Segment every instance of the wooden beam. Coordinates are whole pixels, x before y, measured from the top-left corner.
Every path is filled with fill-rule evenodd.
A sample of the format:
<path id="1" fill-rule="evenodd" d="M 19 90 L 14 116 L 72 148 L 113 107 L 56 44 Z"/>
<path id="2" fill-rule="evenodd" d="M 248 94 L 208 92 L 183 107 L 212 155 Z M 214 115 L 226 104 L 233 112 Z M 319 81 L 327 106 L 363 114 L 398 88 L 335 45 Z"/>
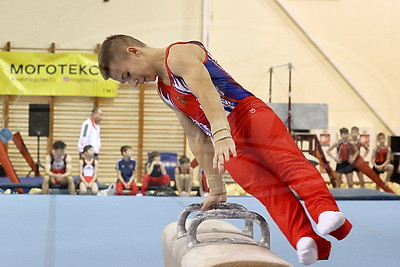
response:
<path id="1" fill-rule="evenodd" d="M 143 152 L 144 122 L 144 99 L 145 89 L 146 85 L 142 84 L 140 85 L 139 86 L 139 119 L 138 140 L 138 159 L 137 178 L 138 182 L 142 182 L 143 168 Z"/>
<path id="2" fill-rule="evenodd" d="M 50 100 L 49 102 L 50 108 L 49 131 L 49 135 L 47 145 L 47 152 L 49 155 L 52 151 L 52 147 L 54 136 L 54 96 L 50 96 Z"/>
<path id="3" fill-rule="evenodd" d="M 3 124 L 3 128 L 8 128 L 9 124 L 9 109 L 10 95 L 5 95 L 3 99 L 3 113 L 2 111 L 3 119 L 2 117 Z M 6 153 L 8 153 L 8 145 L 7 142 L 4 146 Z"/>
<path id="4" fill-rule="evenodd" d="M 95 97 L 94 100 L 94 108 L 98 108 L 99 106 L 99 97 Z"/>
<path id="5" fill-rule="evenodd" d="M 56 49 L 56 46 L 54 42 L 52 42 L 50 47 L 50 51 L 51 53 L 55 53 Z"/>
<path id="6" fill-rule="evenodd" d="M 10 51 L 11 49 L 16 50 L 35 51 L 51 51 L 49 52 L 54 53 L 57 51 L 65 51 L 70 52 L 74 51 L 81 52 L 88 52 L 97 53 L 100 46 L 100 44 L 96 44 L 94 48 L 56 48 L 56 44 L 55 43 L 51 43 L 50 47 L 45 47 L 41 48 L 37 47 L 15 47 L 11 46 L 11 42 L 6 42 L 6 43 L 3 49 L 5 51 Z"/>
<path id="7" fill-rule="evenodd" d="M 5 51 L 10 51 L 11 49 L 11 42 L 7 42 L 4 48 Z"/>
<path id="8" fill-rule="evenodd" d="M 97 54 L 100 48 L 100 44 L 98 42 L 95 47 L 94 52 Z"/>
<path id="9" fill-rule="evenodd" d="M 183 155 L 187 156 L 186 153 L 187 155 L 186 151 L 187 147 L 186 134 L 184 131 L 183 137 L 184 147 L 183 151 Z"/>
<path id="10" fill-rule="evenodd" d="M 2 111 L 3 116 L 2 120 L 3 122 L 3 128 L 8 128 L 9 124 L 9 111 L 10 95 L 5 95 L 3 99 L 3 113 Z M 11 42 L 7 42 L 4 48 L 5 51 L 10 51 L 11 49 Z M 8 145 L 7 142 L 4 146 L 5 152 L 8 153 Z"/>

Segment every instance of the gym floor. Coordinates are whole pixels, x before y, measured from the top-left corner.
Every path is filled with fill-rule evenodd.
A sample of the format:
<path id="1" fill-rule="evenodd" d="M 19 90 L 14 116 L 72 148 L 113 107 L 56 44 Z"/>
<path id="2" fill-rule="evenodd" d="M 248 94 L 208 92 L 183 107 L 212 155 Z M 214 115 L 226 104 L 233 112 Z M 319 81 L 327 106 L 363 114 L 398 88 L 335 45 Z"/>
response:
<path id="1" fill-rule="evenodd" d="M 163 227 L 176 220 L 181 211 L 189 204 L 201 202 L 201 197 L 147 197 L 91 196 L 48 195 L 13 195 L 1 194 L 0 199 L 0 209 L 2 213 L 0 217 L 0 266 L 111 266 L 133 266 L 146 267 L 163 266 L 161 235 Z M 400 233 L 399 229 L 400 217 L 400 200 L 341 200 L 337 202 L 341 209 L 353 224 L 353 232 L 343 241 L 339 242 L 332 238 L 332 252 L 329 260 L 318 262 L 311 266 L 372 266 L 400 266 Z M 271 230 L 271 251 L 296 266 L 303 266 L 297 262 L 297 254 L 277 228 L 262 205 L 253 197 L 229 197 L 227 201 L 242 204 L 250 210 L 260 213 L 269 223 Z M 242 229 L 244 224 L 240 221 L 229 220 Z M 258 226 L 255 226 L 256 238 L 259 238 Z"/>

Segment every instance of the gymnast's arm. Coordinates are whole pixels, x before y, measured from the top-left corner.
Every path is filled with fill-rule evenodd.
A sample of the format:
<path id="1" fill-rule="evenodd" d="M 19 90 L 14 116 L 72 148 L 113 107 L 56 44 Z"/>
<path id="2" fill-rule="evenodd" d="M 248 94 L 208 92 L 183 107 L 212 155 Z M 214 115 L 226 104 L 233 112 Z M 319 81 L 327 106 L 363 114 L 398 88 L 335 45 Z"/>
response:
<path id="1" fill-rule="evenodd" d="M 230 153 L 235 157 L 236 153 L 235 144 L 230 133 L 229 123 L 227 121 L 226 114 L 217 91 L 213 84 L 207 69 L 202 62 L 206 56 L 205 51 L 196 45 L 175 45 L 170 50 L 170 55 L 168 58 L 168 63 L 169 67 L 173 73 L 183 78 L 193 94 L 197 97 L 208 120 L 211 126 L 215 141 L 215 145 L 213 161 L 214 168 L 218 167 L 221 175 L 224 171 L 223 163 L 229 161 Z"/>
<path id="2" fill-rule="evenodd" d="M 70 155 L 67 155 L 66 160 L 66 171 L 65 173 L 60 176 L 62 177 L 67 177 L 71 176 L 72 172 L 72 160 Z"/>
<path id="3" fill-rule="evenodd" d="M 45 159 L 45 171 L 46 175 L 48 175 L 50 177 L 54 177 L 57 175 L 52 172 L 51 171 L 51 156 L 49 155 L 47 155 Z"/>
<path id="4" fill-rule="evenodd" d="M 214 175 L 222 181 L 222 175 L 218 175 L 219 171 L 218 168 L 214 168 L 213 165 L 214 149 L 213 144 L 210 138 L 196 125 L 184 114 L 177 110 L 173 109 L 185 132 L 189 143 L 189 146 L 193 154 L 206 175 Z M 209 206 L 222 202 L 226 202 L 226 193 L 214 195 L 210 193 L 205 197 L 203 201 L 203 205 L 201 209 L 203 211 L 207 210 Z"/>
<path id="5" fill-rule="evenodd" d="M 377 164 L 375 163 L 376 157 L 376 153 L 377 147 L 374 147 L 373 151 L 372 152 L 371 160 L 370 161 L 373 166 L 373 167 L 377 168 Z"/>
<path id="6" fill-rule="evenodd" d="M 331 153 L 331 152 L 333 149 L 338 147 L 338 143 L 336 142 L 330 146 L 326 152 L 328 155 L 329 156 L 333 159 L 338 163 L 340 163 L 340 159 L 336 156 L 335 158 Z"/>
<path id="7" fill-rule="evenodd" d="M 363 147 L 365 151 L 363 157 L 364 158 L 368 155 L 369 151 L 369 147 L 364 141 L 362 144 L 362 148 Z M 361 151 L 360 152 L 361 154 Z"/>
<path id="8" fill-rule="evenodd" d="M 175 109 L 173 109 L 185 133 L 188 140 L 189 146 L 193 154 L 199 163 L 204 172 L 208 175 L 213 174 L 218 174 L 218 170 L 213 167 L 214 148 L 211 139 L 196 125 L 186 115 Z"/>
<path id="9" fill-rule="evenodd" d="M 388 153 L 387 151 L 386 161 L 381 165 L 384 167 L 388 165 L 390 163 L 391 157 L 392 152 L 391 147 L 388 147 Z"/>

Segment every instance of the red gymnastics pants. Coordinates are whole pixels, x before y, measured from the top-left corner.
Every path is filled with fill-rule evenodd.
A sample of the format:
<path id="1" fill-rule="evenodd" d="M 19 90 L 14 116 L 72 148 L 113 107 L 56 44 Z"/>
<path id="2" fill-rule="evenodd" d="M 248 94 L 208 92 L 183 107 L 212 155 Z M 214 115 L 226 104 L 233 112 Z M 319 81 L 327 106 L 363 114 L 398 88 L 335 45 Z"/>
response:
<path id="1" fill-rule="evenodd" d="M 164 175 L 160 177 L 153 177 L 148 174 L 144 174 L 143 177 L 142 186 L 141 191 L 143 195 L 145 195 L 148 187 L 149 185 L 152 186 L 160 186 L 165 185 L 170 183 L 170 176 L 167 174 Z"/>
<path id="2" fill-rule="evenodd" d="M 294 248 L 301 237 L 311 237 L 316 241 L 318 248 L 318 260 L 328 259 L 330 251 L 330 242 L 316 234 L 313 229 L 310 221 L 301 203 L 291 191 L 292 188 L 303 199 L 306 207 L 313 220 L 317 223 L 319 215 L 325 211 L 340 211 L 333 197 L 330 193 L 318 170 L 306 159 L 296 144 L 283 123 L 273 110 L 260 100 L 252 96 L 244 99 L 238 104 L 228 117 L 233 137 L 236 144 L 237 157 L 231 159 L 224 165 L 232 177 L 244 190 L 258 199 L 267 209 L 269 213 L 287 239 Z M 330 234 L 340 240 L 348 234 L 352 225 L 346 220 L 345 224 Z"/>
<path id="3" fill-rule="evenodd" d="M 116 184 L 116 194 L 118 195 L 122 195 L 124 194 L 123 191 L 125 188 L 122 182 L 118 181 Z M 136 182 L 132 182 L 129 189 L 130 189 L 128 195 L 136 195 L 139 191 L 137 185 L 134 183 Z"/>

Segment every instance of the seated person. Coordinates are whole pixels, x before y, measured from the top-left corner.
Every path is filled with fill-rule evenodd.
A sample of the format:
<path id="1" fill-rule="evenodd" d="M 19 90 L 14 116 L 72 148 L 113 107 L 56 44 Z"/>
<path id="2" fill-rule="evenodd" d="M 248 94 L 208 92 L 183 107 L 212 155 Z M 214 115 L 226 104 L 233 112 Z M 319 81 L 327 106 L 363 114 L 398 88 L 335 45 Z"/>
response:
<path id="1" fill-rule="evenodd" d="M 90 145 L 84 146 L 82 157 L 80 161 L 79 168 L 79 178 L 80 176 L 79 193 L 82 194 L 86 194 L 88 189 L 90 189 L 92 194 L 94 195 L 98 193 L 98 186 L 96 182 L 97 178 L 98 162 L 94 157 L 94 148 Z"/>
<path id="2" fill-rule="evenodd" d="M 146 193 L 148 186 L 158 186 L 169 185 L 170 181 L 170 177 L 167 173 L 165 167 L 161 161 L 160 153 L 158 151 L 154 151 L 149 154 L 149 161 L 146 167 L 146 174 L 144 174 L 143 178 L 141 191 L 143 195 L 146 195 Z"/>
<path id="3" fill-rule="evenodd" d="M 116 168 L 118 174 L 118 178 L 116 184 L 116 195 L 123 195 L 123 189 L 130 190 L 128 195 L 136 195 L 139 191 L 137 186 L 134 180 L 134 176 L 136 165 L 136 160 L 131 159 L 132 149 L 130 146 L 122 146 L 120 150 L 121 151 L 122 159 L 118 160 Z"/>
<path id="4" fill-rule="evenodd" d="M 391 153 L 391 149 L 390 147 L 386 145 L 386 137 L 384 133 L 379 133 L 377 136 L 377 143 L 378 145 L 374 148 L 372 153 L 371 162 L 373 166 L 373 169 L 378 176 L 381 174 L 386 172 L 386 176 L 385 185 L 388 186 L 388 182 L 389 182 L 394 170 L 394 168 L 392 164 L 390 164 Z M 377 184 L 375 189 L 379 190 L 379 186 Z"/>
<path id="5" fill-rule="evenodd" d="M 185 156 L 181 156 L 178 162 L 178 165 L 175 170 L 175 179 L 176 187 L 180 196 L 190 196 L 190 194 L 192 187 L 193 174 L 193 170 L 190 166 L 190 159 Z"/>
<path id="6" fill-rule="evenodd" d="M 53 149 L 52 153 L 46 156 L 45 163 L 45 175 L 43 179 L 42 188 L 42 194 L 48 194 L 50 185 L 58 184 L 63 185 L 68 185 L 69 194 L 75 194 L 75 184 L 72 175 L 72 161 L 70 156 L 65 152 L 66 144 L 61 141 L 57 141 L 53 143 Z"/>

